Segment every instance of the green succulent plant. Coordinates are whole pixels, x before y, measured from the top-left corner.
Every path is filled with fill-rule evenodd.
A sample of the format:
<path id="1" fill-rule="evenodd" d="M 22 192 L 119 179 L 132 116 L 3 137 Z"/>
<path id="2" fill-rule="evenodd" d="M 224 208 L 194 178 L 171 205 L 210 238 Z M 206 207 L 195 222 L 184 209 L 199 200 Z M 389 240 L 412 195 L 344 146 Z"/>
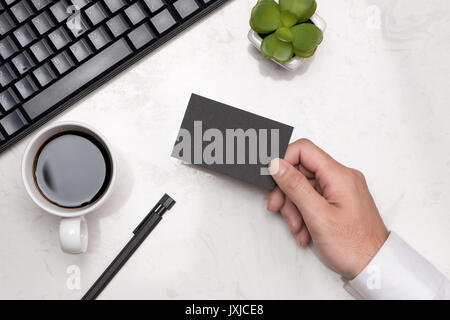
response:
<path id="1" fill-rule="evenodd" d="M 312 56 L 323 39 L 322 31 L 318 27 L 313 24 L 308 22 L 316 10 L 317 4 L 315 0 L 279 0 L 279 4 L 273 0 L 258 0 L 258 2 L 252 10 L 250 21 L 251 28 L 258 33 L 264 36 L 261 46 L 261 51 L 265 57 L 274 59 L 280 62 L 287 62 L 295 55 L 306 58 Z"/>

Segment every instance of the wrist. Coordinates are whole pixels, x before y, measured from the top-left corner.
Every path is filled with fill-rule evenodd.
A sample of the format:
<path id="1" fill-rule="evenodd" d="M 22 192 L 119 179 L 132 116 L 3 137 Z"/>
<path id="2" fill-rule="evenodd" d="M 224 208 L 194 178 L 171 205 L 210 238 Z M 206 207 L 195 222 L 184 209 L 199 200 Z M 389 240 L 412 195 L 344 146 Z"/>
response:
<path id="1" fill-rule="evenodd" d="M 369 264 L 379 251 L 388 238 L 389 236 L 389 232 L 383 225 L 383 228 L 379 230 L 379 232 L 372 234 L 367 240 L 361 250 L 359 256 L 358 261 L 352 271 L 348 279 L 353 279 L 357 277 Z"/>

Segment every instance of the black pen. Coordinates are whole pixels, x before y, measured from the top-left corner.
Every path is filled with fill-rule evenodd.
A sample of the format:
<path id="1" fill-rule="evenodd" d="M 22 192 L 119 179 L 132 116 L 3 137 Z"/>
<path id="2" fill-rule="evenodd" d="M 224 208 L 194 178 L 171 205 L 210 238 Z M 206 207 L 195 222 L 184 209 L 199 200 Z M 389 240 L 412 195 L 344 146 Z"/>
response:
<path id="1" fill-rule="evenodd" d="M 165 194 L 133 232 L 134 236 L 132 238 L 94 284 L 93 285 L 82 298 L 82 300 L 94 300 L 103 290 L 142 243 L 161 220 L 163 215 L 166 211 L 171 209 L 175 202 L 171 197 Z"/>

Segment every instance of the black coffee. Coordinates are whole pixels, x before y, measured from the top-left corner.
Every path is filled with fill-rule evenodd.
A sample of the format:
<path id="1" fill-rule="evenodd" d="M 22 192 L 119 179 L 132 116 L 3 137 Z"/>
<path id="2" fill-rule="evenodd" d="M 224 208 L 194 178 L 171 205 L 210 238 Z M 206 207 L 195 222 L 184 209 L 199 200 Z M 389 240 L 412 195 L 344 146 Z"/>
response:
<path id="1" fill-rule="evenodd" d="M 86 206 L 93 203 L 100 198 L 109 185 L 111 176 L 111 161 L 108 153 L 104 146 L 92 136 L 76 131 L 70 131 L 54 136 L 44 143 L 36 157 L 34 165 L 34 176 L 37 187 L 46 199 L 56 205 L 67 208 L 78 208 Z"/>

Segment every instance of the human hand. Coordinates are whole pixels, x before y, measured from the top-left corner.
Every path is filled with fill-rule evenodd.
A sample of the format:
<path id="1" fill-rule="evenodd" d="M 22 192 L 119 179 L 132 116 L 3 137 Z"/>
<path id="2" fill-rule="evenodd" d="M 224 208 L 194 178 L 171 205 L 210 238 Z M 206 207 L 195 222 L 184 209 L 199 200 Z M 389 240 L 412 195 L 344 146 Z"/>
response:
<path id="1" fill-rule="evenodd" d="M 287 222 L 290 230 L 295 236 L 300 245 L 307 245 L 311 240 L 327 264 L 334 270 L 348 279 L 352 279 L 360 273 L 375 255 L 386 240 L 389 235 L 367 186 L 364 176 L 359 171 L 343 166 L 310 141 L 305 139 L 301 139 L 289 145 L 284 159 L 274 159 L 269 166 L 269 170 L 278 186 L 269 194 L 268 209 L 273 212 L 280 212 Z"/>

